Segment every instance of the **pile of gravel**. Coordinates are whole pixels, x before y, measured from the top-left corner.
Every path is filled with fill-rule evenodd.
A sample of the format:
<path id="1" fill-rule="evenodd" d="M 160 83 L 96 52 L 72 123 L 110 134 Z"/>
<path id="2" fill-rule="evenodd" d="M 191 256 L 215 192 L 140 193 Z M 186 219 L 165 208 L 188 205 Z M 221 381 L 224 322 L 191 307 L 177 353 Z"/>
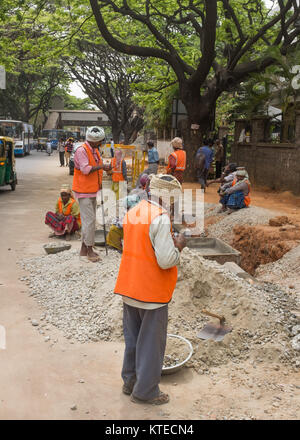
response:
<path id="1" fill-rule="evenodd" d="M 297 335 L 297 315 L 293 312 L 296 308 L 295 295 L 287 295 L 283 289 L 269 283 L 253 284 L 238 277 L 216 262 L 203 259 L 195 250 L 185 249 L 182 253 L 178 280 L 174 295 L 169 307 L 169 319 L 168 332 L 182 336 L 190 340 L 194 348 L 194 354 L 189 362 L 189 366 L 193 367 L 200 373 L 205 373 L 212 367 L 232 361 L 237 363 L 250 358 L 255 362 L 276 362 L 281 361 L 296 367 L 300 348 L 292 342 Z M 34 317 L 33 325 L 49 340 L 51 332 L 50 324 L 59 328 L 68 339 L 75 339 L 81 342 L 120 340 L 122 336 L 122 299 L 113 293 L 121 255 L 111 250 L 106 258 L 102 250 L 103 260 L 98 263 L 86 263 L 79 260 L 77 251 L 70 251 L 34 258 L 19 263 L 30 274 L 22 279 L 30 286 L 30 294 L 37 300 L 41 307 L 40 317 Z M 197 334 L 208 321 L 215 320 L 200 313 L 203 308 L 224 315 L 229 325 L 233 327 L 233 331 L 225 336 L 223 342 L 205 341 L 197 338 Z"/>
<path id="2" fill-rule="evenodd" d="M 300 276 L 299 278 L 300 270 L 300 246 L 297 246 L 288 252 L 280 259 L 275 262 L 262 265 L 256 270 L 255 276 L 260 279 L 266 281 L 275 282 L 292 290 L 300 294 Z"/>
<path id="3" fill-rule="evenodd" d="M 47 335 L 48 324 L 52 324 L 62 331 L 64 336 L 68 339 L 75 339 L 82 342 L 116 339 L 122 335 L 122 301 L 120 297 L 113 294 L 114 287 L 119 267 L 120 255 L 114 251 L 110 251 L 107 257 L 100 251 L 103 257 L 101 262 L 97 263 L 84 262 L 79 259 L 78 251 L 72 250 L 55 254 L 23 260 L 19 263 L 23 269 L 29 272 L 28 276 L 21 278 L 22 281 L 26 281 L 30 289 L 30 295 L 35 297 L 41 308 L 41 316 L 34 319 L 36 326 L 41 334 Z"/>
<path id="4" fill-rule="evenodd" d="M 206 216 L 207 217 L 218 215 L 220 216 L 220 220 L 216 223 L 212 225 L 207 228 L 209 237 L 210 236 L 222 239 L 226 239 L 228 242 L 232 238 L 233 230 L 234 226 L 249 225 L 268 224 L 269 220 L 279 214 L 279 213 L 262 208 L 254 206 L 250 206 L 249 208 L 241 209 L 236 212 L 231 213 L 230 215 L 222 213 L 218 214 L 219 207 L 211 210 L 207 211 Z"/>
<path id="5" fill-rule="evenodd" d="M 185 337 L 192 342 L 194 349 L 194 354 L 188 364 L 201 373 L 207 372 L 210 367 L 220 365 L 231 361 L 236 363 L 249 359 L 255 362 L 283 362 L 296 367 L 300 365 L 298 358 L 300 346 L 292 345 L 295 336 L 296 326 L 300 324 L 298 315 L 294 312 L 297 308 L 297 302 L 294 295 L 287 295 L 285 290 L 270 283 L 263 283 L 253 284 L 252 280 L 244 280 L 230 272 L 224 267 L 213 261 L 203 259 L 193 250 L 185 249 L 182 254 L 179 277 L 173 300 L 170 304 L 170 318 L 168 331 Z M 207 317 L 200 312 L 204 308 L 216 313 L 224 315 L 228 324 L 233 327 L 233 331 L 225 336 L 222 342 L 217 342 L 210 340 L 205 341 L 197 338 L 197 334 L 207 322 L 219 322 L 215 319 Z"/>

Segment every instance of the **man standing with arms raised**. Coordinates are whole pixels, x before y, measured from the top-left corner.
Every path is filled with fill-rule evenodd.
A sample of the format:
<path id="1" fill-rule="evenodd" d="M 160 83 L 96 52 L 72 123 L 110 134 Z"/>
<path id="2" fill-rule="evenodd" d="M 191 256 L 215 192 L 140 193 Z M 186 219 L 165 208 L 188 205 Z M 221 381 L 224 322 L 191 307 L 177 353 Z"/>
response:
<path id="1" fill-rule="evenodd" d="M 86 142 L 76 150 L 74 157 L 74 174 L 72 190 L 79 203 L 82 225 L 82 244 L 80 254 L 81 257 L 87 257 L 88 260 L 94 262 L 100 261 L 99 255 L 94 252 L 93 248 L 95 240 L 96 214 L 96 210 L 97 204 L 96 200 L 98 191 L 102 190 L 102 183 L 103 169 L 106 169 L 103 163 L 99 150 L 102 142 L 105 138 L 105 131 L 100 127 L 88 127 L 86 134 Z"/>

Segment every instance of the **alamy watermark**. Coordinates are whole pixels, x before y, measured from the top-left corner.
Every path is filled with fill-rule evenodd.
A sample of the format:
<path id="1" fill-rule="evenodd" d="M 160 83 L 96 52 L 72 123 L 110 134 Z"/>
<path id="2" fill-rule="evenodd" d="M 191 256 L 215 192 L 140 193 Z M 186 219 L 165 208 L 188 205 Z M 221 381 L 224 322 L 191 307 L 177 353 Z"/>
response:
<path id="1" fill-rule="evenodd" d="M 157 215 L 157 211 L 152 207 L 160 204 L 164 211 L 166 211 L 171 218 L 173 223 L 177 225 L 191 225 L 199 230 L 203 230 L 204 226 L 204 192 L 200 189 L 186 189 L 179 193 L 170 194 L 167 192 L 161 191 L 151 195 L 142 190 L 135 190 L 128 193 L 126 182 L 121 182 L 119 188 L 119 200 L 117 200 L 115 192 L 108 188 L 104 188 L 97 196 L 97 221 L 103 225 L 103 215 L 104 213 L 105 222 L 109 224 L 111 219 L 119 219 L 123 221 L 127 211 L 129 213 L 128 218 L 131 223 L 136 224 L 147 222 L 150 219 L 140 210 L 131 211 L 141 200 L 149 200 L 147 212 L 150 216 Z"/>

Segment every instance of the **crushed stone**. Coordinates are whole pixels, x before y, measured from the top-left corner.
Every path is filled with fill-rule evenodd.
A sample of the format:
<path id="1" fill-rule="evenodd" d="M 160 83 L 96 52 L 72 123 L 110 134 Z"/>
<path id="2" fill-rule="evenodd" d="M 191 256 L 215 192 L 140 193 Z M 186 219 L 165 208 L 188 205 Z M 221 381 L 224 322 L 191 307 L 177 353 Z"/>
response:
<path id="1" fill-rule="evenodd" d="M 279 362 L 295 367 L 299 353 L 292 345 L 292 329 L 299 324 L 297 315 L 291 312 L 297 308 L 296 296 L 287 294 L 283 287 L 264 281 L 254 285 L 238 277 L 216 262 L 203 259 L 195 250 L 183 249 L 177 285 L 169 309 L 168 333 L 180 335 L 191 341 L 195 352 L 187 365 L 194 368 L 202 374 L 208 372 L 211 367 L 221 365 L 230 361 L 237 363 L 250 359 L 256 362 Z M 113 293 L 121 256 L 117 252 L 111 251 L 104 257 L 104 250 L 99 250 L 103 257 L 100 263 L 89 263 L 80 261 L 77 251 L 70 250 L 57 254 L 44 256 L 23 260 L 18 264 L 29 274 L 21 279 L 29 286 L 29 293 L 40 303 L 42 320 L 38 328 L 42 329 L 51 325 L 60 329 L 70 342 L 76 340 L 82 343 L 123 339 L 122 328 L 122 299 Z M 210 340 L 204 341 L 197 338 L 197 334 L 206 323 L 214 319 L 201 314 L 203 308 L 225 316 L 227 323 L 234 328 L 220 343 Z"/>

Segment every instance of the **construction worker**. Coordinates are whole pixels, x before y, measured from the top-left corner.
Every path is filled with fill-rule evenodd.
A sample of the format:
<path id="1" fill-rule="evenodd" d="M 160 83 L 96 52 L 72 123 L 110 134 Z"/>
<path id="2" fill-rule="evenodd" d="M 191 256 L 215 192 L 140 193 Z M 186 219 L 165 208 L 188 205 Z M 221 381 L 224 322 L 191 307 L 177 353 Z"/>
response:
<path id="1" fill-rule="evenodd" d="M 168 161 L 168 165 L 166 170 L 167 174 L 172 174 L 182 185 L 183 181 L 183 174 L 186 167 L 186 153 L 183 149 L 183 142 L 181 138 L 176 137 L 171 141 L 171 145 L 174 151 L 169 156 Z"/>
<path id="2" fill-rule="evenodd" d="M 96 200 L 97 194 L 102 188 L 102 182 L 103 170 L 107 170 L 108 166 L 104 165 L 98 149 L 105 138 L 105 131 L 100 127 L 88 127 L 86 134 L 86 142 L 76 150 L 74 157 L 74 172 L 73 185 L 72 189 L 75 196 L 79 203 L 82 223 L 82 244 L 80 252 L 80 257 L 87 257 L 88 260 L 94 262 L 100 261 L 99 255 L 93 251 L 95 239 L 96 205 Z"/>
<path id="3" fill-rule="evenodd" d="M 74 139 L 72 138 L 68 138 L 66 142 L 64 148 L 65 146 L 65 152 L 66 166 L 69 166 L 69 162 L 70 156 L 72 152 L 74 144 Z"/>
<path id="4" fill-rule="evenodd" d="M 124 394 L 131 395 L 131 400 L 136 403 L 148 403 L 157 405 L 166 403 L 170 400 L 168 395 L 160 391 L 159 386 L 163 364 L 167 335 L 168 313 L 168 304 L 171 300 L 177 281 L 177 266 L 180 261 L 180 253 L 186 244 L 183 233 L 176 237 L 172 235 L 171 224 L 168 212 L 172 201 L 181 194 L 182 189 L 180 184 L 175 177 L 167 175 L 153 175 L 150 184 L 150 199 L 141 201 L 127 212 L 123 221 L 124 238 L 123 251 L 119 272 L 114 292 L 122 296 L 123 300 L 123 327 L 125 342 L 125 348 L 122 372 Z"/>
<path id="5" fill-rule="evenodd" d="M 116 156 L 111 159 L 110 169 L 112 173 L 112 190 L 115 192 L 116 196 L 116 200 L 119 200 L 119 194 L 120 182 L 124 182 L 125 180 L 127 183 L 127 169 L 126 162 L 122 157 L 122 151 L 117 149 L 115 155 Z"/>

